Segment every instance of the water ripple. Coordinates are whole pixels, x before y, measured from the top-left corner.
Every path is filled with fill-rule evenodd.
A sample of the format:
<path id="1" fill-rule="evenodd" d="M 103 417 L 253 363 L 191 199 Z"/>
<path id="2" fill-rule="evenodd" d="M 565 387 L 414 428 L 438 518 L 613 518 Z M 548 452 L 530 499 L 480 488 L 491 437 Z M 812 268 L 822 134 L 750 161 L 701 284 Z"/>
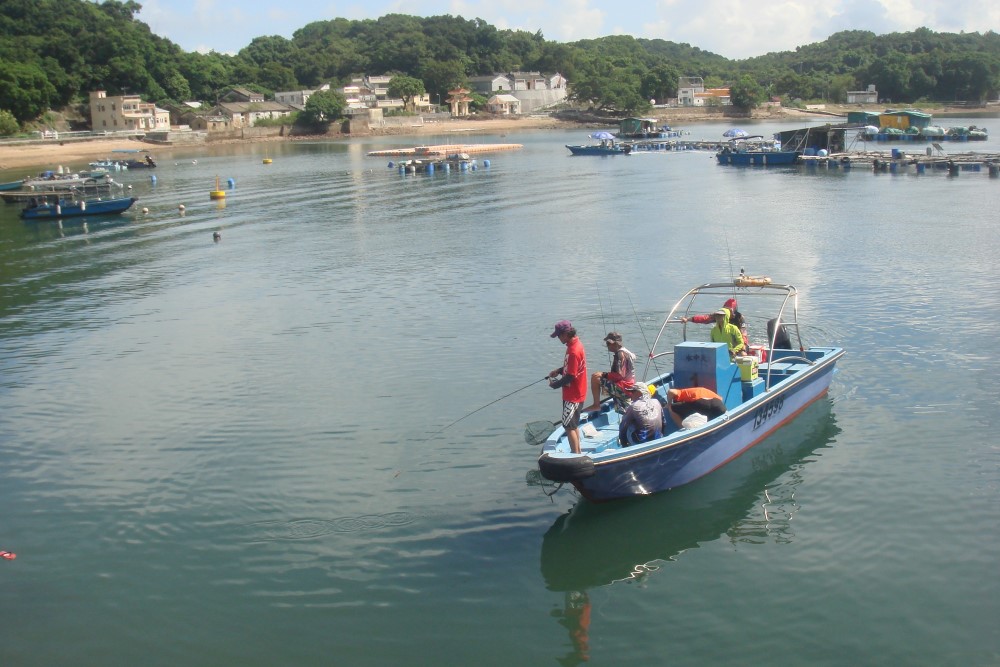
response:
<path id="1" fill-rule="evenodd" d="M 263 521 L 250 524 L 248 528 L 253 534 L 246 540 L 250 542 L 261 542 L 312 539 L 335 533 L 352 533 L 376 530 L 392 526 L 403 526 L 416 522 L 416 516 L 406 512 L 394 512 L 390 513 L 328 519 L 316 518 L 306 518 L 290 520 L 275 520 Z"/>

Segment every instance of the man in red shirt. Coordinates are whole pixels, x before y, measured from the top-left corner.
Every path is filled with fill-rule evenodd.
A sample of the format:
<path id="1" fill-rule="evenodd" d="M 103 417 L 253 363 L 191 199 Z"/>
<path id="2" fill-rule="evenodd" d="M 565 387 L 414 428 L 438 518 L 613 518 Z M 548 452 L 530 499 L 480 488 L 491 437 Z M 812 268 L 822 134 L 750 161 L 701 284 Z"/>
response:
<path id="1" fill-rule="evenodd" d="M 585 351 L 582 343 L 577 336 L 575 329 L 570 321 L 562 320 L 556 323 L 551 338 L 556 338 L 567 347 L 563 366 L 548 373 L 550 388 L 562 388 L 563 408 L 561 422 L 567 433 L 567 438 L 573 453 L 581 453 L 579 422 L 581 408 L 587 397 L 587 372 Z"/>

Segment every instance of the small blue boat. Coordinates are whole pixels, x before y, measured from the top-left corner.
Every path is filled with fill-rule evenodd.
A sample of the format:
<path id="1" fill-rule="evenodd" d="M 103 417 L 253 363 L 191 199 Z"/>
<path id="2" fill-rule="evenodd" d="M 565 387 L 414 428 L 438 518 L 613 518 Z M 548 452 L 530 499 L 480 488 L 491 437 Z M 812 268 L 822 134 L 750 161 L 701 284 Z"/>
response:
<path id="1" fill-rule="evenodd" d="M 0 191 L 12 191 L 19 190 L 23 185 L 24 181 L 22 180 L 15 181 L 4 183 L 0 183 Z"/>
<path id="2" fill-rule="evenodd" d="M 21 211 L 20 218 L 28 220 L 51 219 L 58 219 L 70 217 L 108 215 L 122 214 L 131 207 L 137 199 L 133 197 L 129 198 L 76 200 L 57 199 L 35 203 L 31 203 Z"/>
<path id="3" fill-rule="evenodd" d="M 687 484 L 727 464 L 792 420 L 827 392 L 838 361 L 846 352 L 838 347 L 803 347 L 798 322 L 798 293 L 796 287 L 744 276 L 731 282 L 703 284 L 688 291 L 667 315 L 654 342 L 644 374 L 658 401 L 665 404 L 668 388 L 707 387 L 722 397 L 727 411 L 720 416 L 677 426 L 664 406 L 663 436 L 645 443 L 622 446 L 617 436 L 621 417 L 607 398 L 598 412 L 588 414 L 582 424 L 581 453 L 572 452 L 561 424 L 545 441 L 537 464 L 542 477 L 552 482 L 572 484 L 583 497 L 595 502 L 656 493 Z M 749 322 L 769 321 L 766 344 L 751 346 L 756 355 L 731 359 L 726 344 L 708 342 L 710 327 L 690 324 L 690 316 L 714 311 L 731 296 L 739 299 L 739 310 Z M 524 435 L 530 441 L 532 423 Z M 660 372 L 668 361 L 670 370 Z"/>

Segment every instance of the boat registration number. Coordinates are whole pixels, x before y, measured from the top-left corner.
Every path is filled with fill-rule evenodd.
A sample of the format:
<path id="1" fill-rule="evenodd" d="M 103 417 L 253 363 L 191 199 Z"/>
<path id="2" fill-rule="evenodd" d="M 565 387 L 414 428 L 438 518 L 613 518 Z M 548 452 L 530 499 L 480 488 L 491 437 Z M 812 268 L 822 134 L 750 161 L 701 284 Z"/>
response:
<path id="1" fill-rule="evenodd" d="M 784 396 L 780 396 L 760 407 L 755 412 L 755 416 L 753 424 L 753 430 L 756 430 L 766 422 L 779 414 L 783 408 Z"/>

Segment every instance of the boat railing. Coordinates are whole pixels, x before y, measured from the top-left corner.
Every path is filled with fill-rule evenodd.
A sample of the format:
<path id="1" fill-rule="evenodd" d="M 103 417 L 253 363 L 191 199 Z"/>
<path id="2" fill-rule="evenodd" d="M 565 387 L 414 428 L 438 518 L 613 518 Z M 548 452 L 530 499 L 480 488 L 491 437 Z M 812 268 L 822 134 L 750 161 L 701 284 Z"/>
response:
<path id="1" fill-rule="evenodd" d="M 797 343 L 797 349 L 791 351 L 800 353 L 804 350 L 798 319 L 798 294 L 795 286 L 769 283 L 749 286 L 739 285 L 735 281 L 723 283 L 708 283 L 689 290 L 670 310 L 653 341 L 643 376 L 651 377 L 649 372 L 651 365 L 657 376 L 662 375 L 656 360 L 674 356 L 673 346 L 668 350 L 656 351 L 668 328 L 680 326 L 680 343 L 688 340 L 688 324 L 692 315 L 709 309 L 696 306 L 696 302 L 703 303 L 705 297 L 732 297 L 753 299 L 762 297 L 781 298 L 774 321 L 773 331 L 768 332 L 766 353 L 768 361 L 785 348 L 776 347 L 780 333 L 783 329 L 791 344 Z M 765 380 L 765 392 L 772 387 L 772 369 L 768 365 Z M 815 362 L 802 356 L 803 360 L 810 364 Z M 782 353 L 781 358 L 791 358 Z"/>

